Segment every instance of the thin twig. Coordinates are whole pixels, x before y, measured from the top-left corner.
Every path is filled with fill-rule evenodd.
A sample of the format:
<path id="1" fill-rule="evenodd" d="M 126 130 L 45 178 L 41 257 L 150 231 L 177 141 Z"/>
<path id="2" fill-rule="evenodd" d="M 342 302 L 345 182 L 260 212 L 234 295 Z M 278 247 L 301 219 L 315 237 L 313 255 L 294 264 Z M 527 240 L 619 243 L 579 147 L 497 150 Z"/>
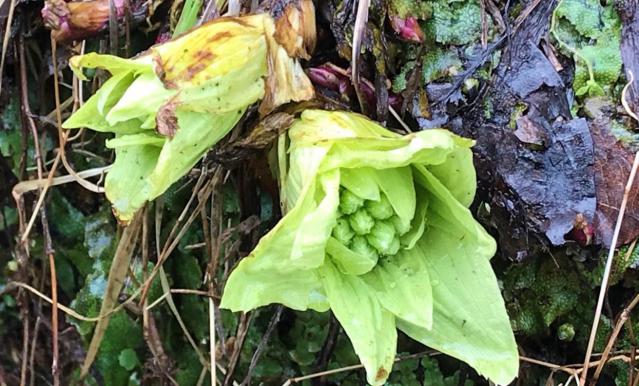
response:
<path id="1" fill-rule="evenodd" d="M 278 305 L 275 313 L 272 317 L 270 321 L 264 334 L 252 356 L 247 374 L 245 378 L 239 386 L 245 386 L 250 385 L 252 374 L 258 362 L 262 352 L 264 348 L 267 344 L 270 337 L 281 316 L 283 309 L 283 305 Z"/>
<path id="2" fill-rule="evenodd" d="M 352 81 L 362 112 L 365 112 L 366 103 L 364 98 L 360 89 L 359 64 L 359 58 L 363 39 L 366 33 L 368 18 L 370 0 L 358 0 L 357 12 L 353 32 L 351 64 L 352 74 Z"/>
<path id="3" fill-rule="evenodd" d="M 176 380 L 171 376 L 170 372 L 171 368 L 170 369 L 169 359 L 164 350 L 161 339 L 157 330 L 154 319 L 147 308 L 143 308 L 142 312 L 143 318 L 143 335 L 146 342 L 160 370 L 174 386 L 179 386 Z"/>
<path id="4" fill-rule="evenodd" d="M 408 133 L 414 132 L 413 131 L 403 120 L 393 107 L 389 105 L 389 110 L 393 116 L 400 124 L 406 131 Z"/>
<path id="5" fill-rule="evenodd" d="M 13 19 L 14 11 L 18 0 L 11 0 L 9 7 L 8 15 L 6 21 L 5 30 L 2 47 L 2 51 L 0 59 L 0 95 L 3 89 L 2 82 L 3 77 L 2 75 L 4 67 L 5 59 L 7 50 L 11 35 L 11 27 Z"/>
<path id="6" fill-rule="evenodd" d="M 28 307 L 24 307 L 21 313 L 22 320 L 23 324 L 23 339 L 22 360 L 21 371 L 20 386 L 26 386 L 27 367 L 27 363 L 29 336 L 29 328 Z M 33 372 L 30 376 L 33 377 Z"/>
<path id="7" fill-rule="evenodd" d="M 54 386 L 59 386 L 60 382 L 58 365 L 59 361 L 58 322 L 57 279 L 55 261 L 53 250 L 46 220 L 45 208 L 42 206 L 41 213 L 45 238 L 46 252 L 49 257 L 50 273 L 51 277 L 52 311 L 52 330 L 53 348 L 52 373 Z M 63 156 L 66 137 L 61 132 L 62 120 L 61 116 L 60 99 L 59 82 L 57 60 L 57 45 L 52 33 L 50 36 L 51 42 L 51 50 L 53 66 L 54 88 L 54 92 L 56 112 L 56 119 L 58 130 L 60 156 Z M 51 173 L 55 172 L 52 167 Z"/>
<path id="8" fill-rule="evenodd" d="M 16 281 L 13 281 L 6 284 L 2 291 L 0 291 L 0 295 L 10 291 L 16 287 L 22 288 L 30 292 L 44 300 L 48 303 L 52 305 L 52 299 L 46 295 L 39 291 L 33 287 L 25 283 Z M 88 317 L 80 314 L 71 308 L 58 303 L 58 308 L 69 316 L 78 320 L 89 322 L 97 322 L 101 317 Z"/>
<path id="9" fill-rule="evenodd" d="M 622 91 L 621 100 L 622 105 L 627 113 L 629 115 L 637 121 L 639 122 L 639 117 L 635 114 L 637 113 L 633 112 L 628 103 L 627 98 L 627 91 L 634 81 L 634 75 L 632 71 L 628 69 L 629 81 L 624 87 Z"/>
<path id="10" fill-rule="evenodd" d="M 140 292 L 141 304 L 146 297 L 152 281 L 159 271 L 159 269 L 177 246 L 179 242 L 199 213 L 202 206 L 206 204 L 206 200 L 211 193 L 216 179 L 219 178 L 219 173 L 215 172 L 209 183 L 208 183 L 200 190 L 194 188 L 194 192 L 187 204 L 174 225 L 168 236 L 163 249 L 158 257 L 158 261 L 149 275 L 141 287 L 134 293 L 135 297 Z M 197 206 L 186 220 L 177 234 L 172 240 L 171 237 L 175 232 L 190 208 L 190 205 L 196 195 L 202 197 L 206 197 L 206 199 L 200 199 Z M 200 181 L 198 179 L 197 188 Z"/>
<path id="11" fill-rule="evenodd" d="M 485 4 L 487 0 L 480 0 L 480 4 L 481 26 L 481 37 L 480 35 L 481 45 L 482 49 L 486 49 L 487 45 L 488 33 L 488 26 L 486 4 Z"/>
<path id="12" fill-rule="evenodd" d="M 316 356 L 315 364 L 313 366 L 314 372 L 326 370 L 330 359 L 335 348 L 341 329 L 340 325 L 333 313 L 330 313 L 328 329 L 328 332 L 320 352 Z M 326 378 L 320 378 L 314 386 L 324 386 L 326 383 Z"/>
<path id="13" fill-rule="evenodd" d="M 31 352 L 29 358 L 29 368 L 30 380 L 29 384 L 32 386 L 35 384 L 34 367 L 35 356 L 37 344 L 37 340 L 39 328 L 41 323 L 41 318 L 38 316 L 36 319 L 34 328 L 33 332 L 33 336 L 31 344 Z"/>
<path id="14" fill-rule="evenodd" d="M 243 313 L 241 314 L 237 329 L 235 342 L 234 343 L 234 349 L 231 354 L 227 368 L 227 373 L 224 379 L 223 385 L 225 386 L 230 384 L 234 374 L 237 365 L 239 361 L 241 351 L 250 325 L 254 316 L 254 312 L 249 312 L 247 313 Z"/>
<path id="15" fill-rule="evenodd" d="M 28 82 L 26 72 L 26 61 L 24 51 L 24 38 L 22 33 L 18 40 L 18 53 L 20 66 L 19 70 L 20 78 L 20 97 L 22 118 L 29 127 L 31 131 L 31 135 L 33 139 L 35 153 L 36 167 L 38 178 L 42 179 L 43 168 L 41 150 L 38 139 L 37 129 L 31 115 L 28 98 Z M 21 371 L 21 385 L 26 385 L 27 368 L 28 360 L 27 362 L 28 352 L 29 330 L 28 326 L 29 322 L 28 317 L 23 320 L 25 326 L 23 334 L 24 338 L 23 345 L 23 359 Z M 32 370 L 30 374 L 32 382 L 34 378 Z M 33 335 L 34 342 L 37 335 Z"/>
<path id="16" fill-rule="evenodd" d="M 209 297 L 208 305 L 209 303 L 209 333 L 210 341 L 209 345 L 210 355 L 210 369 L 211 385 L 217 385 L 216 359 L 216 352 L 215 323 L 216 325 L 215 316 L 215 305 L 213 299 Z"/>
<path id="17" fill-rule="evenodd" d="M 592 378 L 593 383 L 597 381 L 611 351 L 623 326 L 629 317 L 631 312 L 639 302 L 639 295 L 638 293 L 631 302 L 622 312 L 608 340 L 607 344 L 605 348 L 600 362 L 596 369 L 594 374 Z"/>
<path id="18" fill-rule="evenodd" d="M 80 377 L 83 378 L 87 375 L 90 368 L 97 355 L 102 340 L 108 327 L 110 319 L 109 316 L 116 307 L 116 303 L 120 292 L 122 289 L 129 265 L 131 259 L 138 242 L 138 237 L 141 232 L 141 212 L 137 211 L 130 223 L 123 231 L 113 256 L 113 260 L 107 276 L 108 278 L 106 287 L 99 313 L 101 317 L 96 325 L 82 365 L 80 371 Z"/>
<path id="19" fill-rule="evenodd" d="M 12 194 L 17 202 L 23 194 L 27 192 L 40 189 L 49 186 L 55 186 L 65 184 L 76 181 L 76 177 L 69 175 L 65 175 L 56 177 L 50 180 L 46 178 L 32 180 L 22 181 L 15 185 L 12 189 Z M 84 178 L 103 175 L 112 167 L 110 166 L 99 167 L 82 171 L 77 173 L 80 176 Z"/>
<path id="20" fill-rule="evenodd" d="M 163 290 L 166 295 L 165 299 L 170 309 L 177 321 L 185 337 L 196 353 L 200 362 L 204 367 L 208 367 L 209 363 L 206 359 L 188 330 L 175 304 L 171 295 L 171 291 L 166 274 L 162 266 L 161 265 L 159 275 L 161 286 Z"/>
<path id="21" fill-rule="evenodd" d="M 289 386 L 296 383 L 306 380 L 320 377 L 359 369 L 365 366 L 362 364 L 357 364 L 336 369 L 328 370 L 294 378 L 290 378 L 281 386 Z M 419 358 L 427 356 L 433 356 L 441 354 L 433 350 L 423 352 L 395 358 L 395 363 L 407 360 Z"/>

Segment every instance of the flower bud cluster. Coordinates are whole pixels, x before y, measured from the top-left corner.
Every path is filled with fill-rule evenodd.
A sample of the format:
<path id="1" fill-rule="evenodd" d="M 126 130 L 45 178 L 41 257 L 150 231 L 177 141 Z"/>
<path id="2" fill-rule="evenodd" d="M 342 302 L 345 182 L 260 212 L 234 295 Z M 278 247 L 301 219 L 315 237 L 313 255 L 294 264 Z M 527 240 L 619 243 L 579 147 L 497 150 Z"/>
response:
<path id="1" fill-rule="evenodd" d="M 410 230 L 400 221 L 387 197 L 381 192 L 379 200 L 365 200 L 344 187 L 340 187 L 340 195 L 339 214 L 336 225 L 331 234 L 339 241 L 354 252 L 375 259 L 381 256 L 392 256 L 398 252 L 400 247 L 400 237 Z"/>

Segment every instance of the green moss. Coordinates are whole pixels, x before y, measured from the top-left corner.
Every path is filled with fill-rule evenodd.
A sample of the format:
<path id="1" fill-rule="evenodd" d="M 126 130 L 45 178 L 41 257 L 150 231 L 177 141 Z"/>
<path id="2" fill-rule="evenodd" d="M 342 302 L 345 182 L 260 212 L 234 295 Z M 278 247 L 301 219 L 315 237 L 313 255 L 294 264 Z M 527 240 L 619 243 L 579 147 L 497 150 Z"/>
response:
<path id="1" fill-rule="evenodd" d="M 459 2 L 438 1 L 433 3 L 433 16 L 428 23 L 428 29 L 432 34 L 438 43 L 446 44 L 463 45 L 471 43 L 479 38 L 481 30 L 481 18 L 479 2 L 475 0 Z"/>
<path id="2" fill-rule="evenodd" d="M 406 89 L 407 85 L 408 78 L 411 70 L 415 69 L 416 61 L 413 60 L 406 62 L 399 72 L 395 77 L 392 82 L 392 91 L 396 93 L 400 93 Z"/>
<path id="3" fill-rule="evenodd" d="M 425 54 L 423 62 L 423 82 L 428 83 L 441 78 L 447 76 L 451 68 L 459 69 L 462 65 L 461 61 L 454 50 L 443 50 L 437 47 L 436 49 L 430 50 Z"/>
<path id="4" fill-rule="evenodd" d="M 405 18 L 409 16 L 424 20 L 430 18 L 432 13 L 432 8 L 431 4 L 425 1 L 417 0 L 391 0 L 388 4 L 388 10 L 391 15 L 400 17 L 401 18 Z"/>
<path id="5" fill-rule="evenodd" d="M 566 257 L 554 258 L 549 258 L 542 261 L 537 260 L 509 268 L 504 279 L 504 293 L 513 328 L 517 332 L 530 336 L 548 333 L 551 325 L 556 321 L 571 314 L 575 310 L 580 307 L 588 307 L 584 299 L 591 298 L 589 285 L 584 286 L 584 280 L 573 267 L 575 263 Z"/>
<path id="6" fill-rule="evenodd" d="M 141 347 L 143 342 L 141 326 L 132 320 L 125 312 L 120 311 L 112 316 L 109 324 L 101 344 L 96 361 L 96 366 L 99 370 L 104 380 L 105 386 L 117 386 L 130 384 L 131 378 L 135 376 L 131 372 L 139 366 L 134 365 L 129 369 L 122 366 L 119 359 L 121 354 L 124 350 L 134 350 Z M 132 365 L 129 361 L 126 365 Z"/>
<path id="7" fill-rule="evenodd" d="M 554 26 L 552 30 L 554 36 L 562 53 L 573 57 L 575 61 L 575 74 L 573 82 L 573 88 L 577 96 L 592 96 L 611 95 L 620 73 L 622 64 L 620 53 L 620 41 L 621 25 L 619 17 L 615 11 L 612 3 L 604 6 L 597 0 L 562 0 L 554 14 Z"/>
<path id="8" fill-rule="evenodd" d="M 557 336 L 559 340 L 566 341 L 572 341 L 575 335 L 575 330 L 573 325 L 569 323 L 563 323 L 557 330 Z"/>
<path id="9" fill-rule="evenodd" d="M 422 80 L 423 84 L 427 84 L 439 79 L 445 78 L 449 73 L 451 69 L 457 70 L 463 66 L 455 50 L 445 50 L 435 46 L 433 49 L 429 49 L 422 57 Z M 401 92 L 406 88 L 409 75 L 411 71 L 415 69 L 416 64 L 416 60 L 408 60 L 402 67 L 400 71 L 393 80 L 392 85 L 392 90 L 397 93 Z"/>

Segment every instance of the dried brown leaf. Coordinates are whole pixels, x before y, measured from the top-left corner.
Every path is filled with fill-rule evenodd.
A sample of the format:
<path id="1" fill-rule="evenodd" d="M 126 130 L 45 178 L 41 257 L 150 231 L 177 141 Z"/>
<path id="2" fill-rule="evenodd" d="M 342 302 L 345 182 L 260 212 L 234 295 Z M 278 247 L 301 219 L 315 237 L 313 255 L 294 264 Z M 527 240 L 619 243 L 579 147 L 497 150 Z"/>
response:
<path id="1" fill-rule="evenodd" d="M 595 149 L 594 170 L 596 187 L 597 205 L 594 223 L 597 239 L 608 248 L 611 242 L 621 202 L 624 195 L 625 185 L 631 170 L 634 154 L 628 149 L 609 132 L 607 119 L 596 119 L 590 126 Z M 618 245 L 627 244 L 639 236 L 639 187 L 636 183 L 634 188 L 630 191 L 625 215 L 619 236 Z"/>

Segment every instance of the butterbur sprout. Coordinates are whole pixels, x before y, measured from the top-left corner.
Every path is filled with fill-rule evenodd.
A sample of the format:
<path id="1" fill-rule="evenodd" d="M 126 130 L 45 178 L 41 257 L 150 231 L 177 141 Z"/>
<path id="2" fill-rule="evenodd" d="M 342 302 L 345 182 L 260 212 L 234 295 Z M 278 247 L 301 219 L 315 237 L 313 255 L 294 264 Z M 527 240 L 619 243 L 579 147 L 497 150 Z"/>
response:
<path id="1" fill-rule="evenodd" d="M 370 215 L 376 219 L 380 220 L 384 220 L 392 217 L 394 213 L 391 205 L 385 195 L 381 194 L 380 196 L 380 200 L 370 200 L 366 202 L 366 209 Z"/>
<path id="2" fill-rule="evenodd" d="M 350 226 L 357 235 L 367 235 L 372 229 L 375 224 L 375 221 L 371 215 L 364 209 L 359 209 L 352 214 L 348 217 Z"/>
<path id="3" fill-rule="evenodd" d="M 103 68 L 112 75 L 85 104 L 62 124 L 67 129 L 85 127 L 97 131 L 114 133 L 115 137 L 107 142 L 107 147 L 115 149 L 115 161 L 105 179 L 105 192 L 119 220 L 126 223 L 145 202 L 156 198 L 193 167 L 204 153 L 232 129 L 250 105 L 262 99 L 259 110 L 263 115 L 285 102 L 307 100 L 313 96 L 312 86 L 297 60 L 289 56 L 305 54 L 304 39 L 292 35 L 294 31 L 305 37 L 314 34 L 314 20 L 309 20 L 313 3 L 303 0 L 302 12 L 290 4 L 296 12 L 285 12 L 286 22 L 277 23 L 290 30 L 278 39 L 276 22 L 267 14 L 217 19 L 172 40 L 152 47 L 132 60 L 92 53 L 71 58 L 70 63 L 77 76 L 84 79 L 82 68 Z M 287 26 L 297 18 L 301 20 L 293 30 Z"/>
<path id="4" fill-rule="evenodd" d="M 221 302 L 221 307 L 237 311 L 246 311 L 277 302 L 296 310 L 332 311 L 343 327 L 366 371 L 368 384 L 383 385 L 392 369 L 396 353 L 397 329 L 425 345 L 466 362 L 484 376 L 501 385 L 509 384 L 519 372 L 517 348 L 496 279 L 489 262 L 496 249 L 495 242 L 472 216 L 468 208 L 474 197 L 476 182 L 470 148 L 472 141 L 440 129 L 428 130 L 401 136 L 386 129 L 364 117 L 353 113 L 306 110 L 279 140 L 274 150 L 284 216 L 259 242 L 255 249 L 235 267 L 228 279 Z"/>

